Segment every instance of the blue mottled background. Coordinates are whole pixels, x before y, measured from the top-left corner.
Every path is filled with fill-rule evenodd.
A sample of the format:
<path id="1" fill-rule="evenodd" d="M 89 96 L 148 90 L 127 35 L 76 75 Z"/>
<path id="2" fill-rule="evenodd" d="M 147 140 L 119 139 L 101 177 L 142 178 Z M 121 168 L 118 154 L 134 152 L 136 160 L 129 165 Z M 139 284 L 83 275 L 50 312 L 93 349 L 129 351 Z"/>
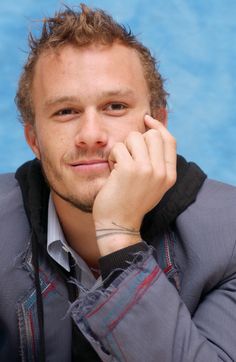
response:
<path id="1" fill-rule="evenodd" d="M 169 101 L 169 128 L 177 139 L 178 145 L 178 151 L 188 159 L 197 162 L 211 178 L 215 178 L 236 185 L 236 64 L 236 0 L 134 0 L 122 1 L 98 0 L 84 2 L 88 5 L 103 8 L 109 12 L 120 22 L 131 27 L 134 33 L 150 48 L 152 52 L 160 61 L 160 70 L 166 80 L 166 88 L 170 94 Z M 18 0 L 1 0 L 0 16 L 0 172 L 12 171 L 26 160 L 33 157 L 24 140 L 22 127 L 17 120 L 17 113 L 14 103 L 14 97 L 20 70 L 25 60 L 27 49 L 27 33 L 29 29 L 37 29 L 39 19 L 53 14 L 54 10 L 62 7 L 62 2 L 51 0 Z M 74 1 L 66 1 L 67 5 L 79 5 Z"/>

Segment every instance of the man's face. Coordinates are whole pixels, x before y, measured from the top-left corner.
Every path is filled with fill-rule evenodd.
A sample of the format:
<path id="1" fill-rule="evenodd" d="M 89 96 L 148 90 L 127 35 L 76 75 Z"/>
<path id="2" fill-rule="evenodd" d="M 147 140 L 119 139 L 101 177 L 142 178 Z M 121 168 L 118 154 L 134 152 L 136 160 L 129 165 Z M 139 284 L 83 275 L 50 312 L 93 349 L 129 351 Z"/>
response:
<path id="1" fill-rule="evenodd" d="M 48 51 L 41 55 L 36 66 L 32 92 L 35 115 L 35 127 L 26 126 L 25 131 L 27 139 L 36 156 L 41 160 L 45 175 L 54 195 L 58 196 L 84 211 L 91 211 L 94 200 L 98 192 L 110 174 L 110 169 L 107 161 L 109 153 L 114 143 L 124 141 L 130 131 L 146 132 L 143 119 L 145 114 L 150 112 L 150 102 L 149 93 L 139 57 L 135 51 L 119 44 L 114 44 L 110 46 L 95 45 L 82 48 L 78 48 L 68 45 L 56 52 Z"/>

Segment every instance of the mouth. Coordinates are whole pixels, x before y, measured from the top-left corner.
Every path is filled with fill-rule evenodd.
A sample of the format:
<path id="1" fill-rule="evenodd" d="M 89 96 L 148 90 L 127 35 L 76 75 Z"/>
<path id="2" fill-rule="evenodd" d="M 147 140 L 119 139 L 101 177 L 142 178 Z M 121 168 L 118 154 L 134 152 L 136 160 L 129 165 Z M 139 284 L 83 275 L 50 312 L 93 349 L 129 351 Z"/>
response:
<path id="1" fill-rule="evenodd" d="M 88 165 L 91 165 L 103 163 L 107 163 L 107 160 L 99 159 L 95 159 L 93 160 L 86 160 L 76 161 L 70 164 L 72 166 Z"/>
<path id="2" fill-rule="evenodd" d="M 71 168 L 77 172 L 82 173 L 99 173 L 105 170 L 109 170 L 109 165 L 107 160 L 99 159 L 95 159 L 91 160 L 83 160 L 77 161 L 70 163 Z"/>

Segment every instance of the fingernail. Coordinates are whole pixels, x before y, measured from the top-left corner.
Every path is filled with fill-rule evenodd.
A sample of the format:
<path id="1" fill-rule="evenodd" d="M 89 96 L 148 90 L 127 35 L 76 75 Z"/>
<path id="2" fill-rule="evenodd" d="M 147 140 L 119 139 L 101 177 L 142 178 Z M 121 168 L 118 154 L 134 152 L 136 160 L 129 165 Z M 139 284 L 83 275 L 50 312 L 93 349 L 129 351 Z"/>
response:
<path id="1" fill-rule="evenodd" d="M 153 117 L 148 114 L 146 114 L 144 118 L 148 121 L 148 120 L 153 121 L 157 121 L 157 120 L 153 118 Z"/>
<path id="2" fill-rule="evenodd" d="M 148 120 L 153 118 L 148 114 L 145 114 L 144 118 Z"/>

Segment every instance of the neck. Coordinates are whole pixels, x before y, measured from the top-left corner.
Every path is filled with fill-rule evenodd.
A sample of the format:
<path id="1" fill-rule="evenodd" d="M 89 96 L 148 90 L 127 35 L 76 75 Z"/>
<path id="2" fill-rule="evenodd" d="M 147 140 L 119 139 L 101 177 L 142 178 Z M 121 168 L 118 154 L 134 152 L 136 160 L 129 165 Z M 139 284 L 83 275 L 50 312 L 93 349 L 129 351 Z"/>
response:
<path id="1" fill-rule="evenodd" d="M 52 197 L 59 220 L 65 236 L 68 243 L 76 253 L 82 257 L 84 261 L 89 265 L 87 266 L 96 268 L 98 265 L 98 261 L 100 254 L 97 245 L 94 222 L 91 213 L 86 213 L 76 208 L 68 202 L 64 200 L 57 195 L 52 191 Z"/>

